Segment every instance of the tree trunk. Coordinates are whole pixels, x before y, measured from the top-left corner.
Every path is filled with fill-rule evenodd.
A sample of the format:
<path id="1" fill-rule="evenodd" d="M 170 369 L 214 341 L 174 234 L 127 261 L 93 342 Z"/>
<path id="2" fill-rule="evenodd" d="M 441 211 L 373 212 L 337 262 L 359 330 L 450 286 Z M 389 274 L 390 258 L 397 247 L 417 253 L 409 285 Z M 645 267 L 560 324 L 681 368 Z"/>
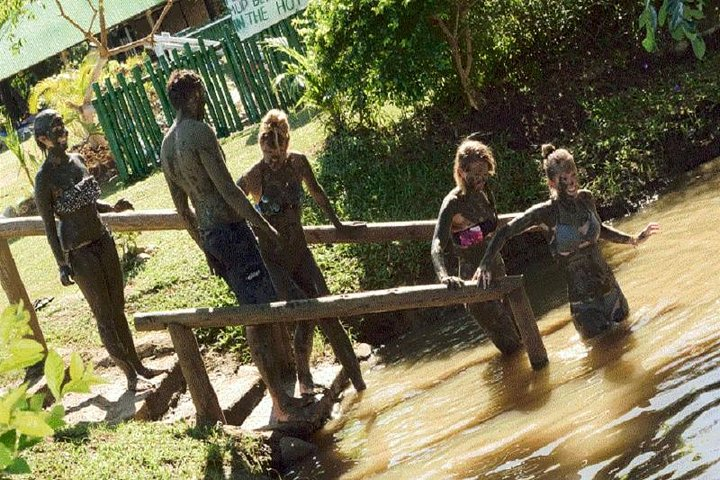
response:
<path id="1" fill-rule="evenodd" d="M 92 104 L 92 100 L 93 92 L 92 85 L 99 80 L 103 69 L 108 61 L 108 57 L 100 55 L 92 71 L 90 79 L 83 96 L 83 103 L 80 107 L 80 117 L 82 121 L 87 124 L 96 124 L 96 119 L 95 109 Z M 88 143 L 94 147 L 107 145 L 107 140 L 103 134 L 89 132 Z"/>
<path id="2" fill-rule="evenodd" d="M 431 17 L 431 21 L 440 28 L 442 34 L 450 49 L 452 60 L 460 81 L 462 91 L 468 105 L 475 110 L 479 110 L 480 103 L 478 93 L 472 83 L 471 75 L 473 63 L 472 53 L 472 42 L 469 28 L 467 27 L 468 7 L 467 3 L 461 1 L 457 6 L 454 23 L 452 32 L 444 20 L 436 16 Z M 465 45 L 464 52 L 461 44 L 462 41 Z"/>

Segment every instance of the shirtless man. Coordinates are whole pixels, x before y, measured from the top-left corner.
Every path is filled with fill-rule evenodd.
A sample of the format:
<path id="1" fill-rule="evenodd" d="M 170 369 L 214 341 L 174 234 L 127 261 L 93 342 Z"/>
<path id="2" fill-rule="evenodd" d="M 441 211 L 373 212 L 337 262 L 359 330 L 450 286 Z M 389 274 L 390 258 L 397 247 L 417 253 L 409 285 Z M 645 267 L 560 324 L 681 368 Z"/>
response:
<path id="1" fill-rule="evenodd" d="M 249 221 L 260 234 L 279 243 L 277 231 L 252 207 L 242 190 L 236 186 L 227 169 L 224 154 L 212 129 L 203 121 L 205 101 L 204 87 L 199 76 L 192 71 L 178 70 L 171 74 L 166 88 L 169 100 L 177 112 L 176 119 L 164 138 L 161 149 L 161 164 L 174 204 L 190 235 L 204 252 L 211 270 L 226 281 L 241 304 L 267 303 L 277 300 L 276 290 L 260 255 L 255 237 L 248 225 Z M 275 339 L 273 325 L 246 326 L 246 336 L 251 355 L 271 395 L 277 420 L 286 421 L 297 417 L 306 402 L 287 393 L 284 388 L 283 363 L 288 361 L 282 348 Z M 188 197 L 193 205 L 194 211 L 188 206 Z"/>

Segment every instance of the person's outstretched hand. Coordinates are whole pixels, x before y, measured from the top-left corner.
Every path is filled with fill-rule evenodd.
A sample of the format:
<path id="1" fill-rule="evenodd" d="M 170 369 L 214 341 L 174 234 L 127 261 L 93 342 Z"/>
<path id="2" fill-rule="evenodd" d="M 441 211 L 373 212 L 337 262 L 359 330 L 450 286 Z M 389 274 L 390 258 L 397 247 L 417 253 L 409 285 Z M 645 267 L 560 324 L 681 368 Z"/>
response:
<path id="1" fill-rule="evenodd" d="M 478 287 L 483 287 L 481 288 L 486 289 L 489 287 L 492 280 L 492 274 L 489 270 L 485 270 L 485 269 L 481 267 L 476 270 L 472 280 L 478 280 Z"/>
<path id="2" fill-rule="evenodd" d="M 660 232 L 660 227 L 659 223 L 651 222 L 635 237 L 633 244 L 636 246 L 644 242 L 651 236 L 655 234 Z"/>
<path id="3" fill-rule="evenodd" d="M 126 199 L 122 198 L 117 201 L 113 207 L 113 212 L 118 213 L 128 210 L 134 210 L 134 207 L 132 203 Z"/>

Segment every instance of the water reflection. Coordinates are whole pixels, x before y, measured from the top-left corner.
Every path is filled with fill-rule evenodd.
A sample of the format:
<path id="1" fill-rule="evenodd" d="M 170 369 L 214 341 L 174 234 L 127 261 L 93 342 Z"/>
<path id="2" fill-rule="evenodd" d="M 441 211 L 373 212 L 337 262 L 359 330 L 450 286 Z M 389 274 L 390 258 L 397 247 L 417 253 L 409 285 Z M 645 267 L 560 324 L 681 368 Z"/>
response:
<path id="1" fill-rule="evenodd" d="M 523 354 L 504 359 L 480 337 L 473 323 L 461 315 L 439 317 L 382 352 L 379 364 L 365 373 L 369 388 L 362 396 L 351 396 L 343 406 L 344 414 L 317 437 L 322 452 L 297 474 L 298 478 L 391 478 L 588 479 L 592 478 L 645 479 L 720 478 L 720 292 L 717 214 L 720 209 L 718 162 L 684 178 L 680 189 L 661 198 L 647 210 L 617 223 L 622 230 L 637 231 L 650 220 L 660 221 L 664 232 L 637 249 L 608 244 L 605 252 L 631 305 L 628 327 L 598 341 L 583 343 L 571 323 L 567 305 L 540 307 L 539 325 L 550 357 L 550 366 L 541 372 L 532 372 Z M 526 275 L 539 292 L 531 292 L 531 299 L 557 298 L 557 288 L 548 292 L 542 269 Z"/>

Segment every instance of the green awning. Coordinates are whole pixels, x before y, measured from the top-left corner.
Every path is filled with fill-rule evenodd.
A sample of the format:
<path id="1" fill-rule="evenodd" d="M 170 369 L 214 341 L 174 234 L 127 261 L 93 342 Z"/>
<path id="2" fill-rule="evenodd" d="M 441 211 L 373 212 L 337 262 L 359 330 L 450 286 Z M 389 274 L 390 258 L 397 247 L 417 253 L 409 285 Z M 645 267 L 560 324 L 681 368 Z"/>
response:
<path id="1" fill-rule="evenodd" d="M 13 53 L 6 26 L 0 29 L 0 80 L 7 78 L 63 51 L 85 40 L 82 33 L 60 16 L 58 8 L 53 0 L 39 0 L 28 7 L 35 13 L 35 18 L 23 19 L 14 32 L 16 38 L 22 39 L 23 43 L 18 53 Z M 164 4 L 166 0 L 104 0 L 105 12 L 108 29 L 159 5 Z M 77 23 L 85 28 L 89 25 L 93 13 L 87 1 L 97 5 L 97 0 L 61 0 L 65 12 Z M 99 22 L 97 18 L 93 25 L 95 33 L 99 31 Z"/>

